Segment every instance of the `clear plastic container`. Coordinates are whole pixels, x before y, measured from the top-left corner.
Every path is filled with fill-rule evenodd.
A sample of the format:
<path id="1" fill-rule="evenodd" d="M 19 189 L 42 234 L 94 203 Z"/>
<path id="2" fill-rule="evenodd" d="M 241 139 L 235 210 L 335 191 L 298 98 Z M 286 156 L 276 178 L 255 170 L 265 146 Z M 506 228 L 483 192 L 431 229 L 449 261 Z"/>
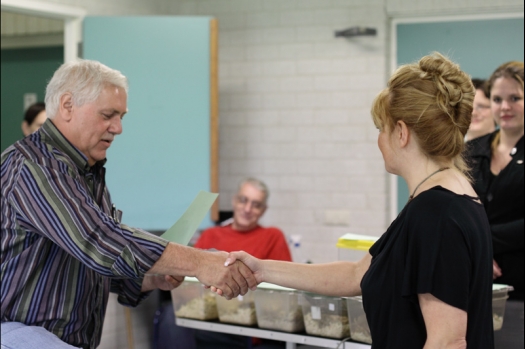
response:
<path id="1" fill-rule="evenodd" d="M 361 295 L 354 297 L 350 297 L 346 298 L 348 312 L 350 332 L 350 336 L 353 340 L 365 343 L 371 344 L 372 340 L 369 327 L 363 307 Z"/>
<path id="2" fill-rule="evenodd" d="M 207 289 L 195 278 L 186 277 L 183 283 L 177 288 L 172 290 L 171 293 L 174 311 L 176 317 L 203 320 L 213 320 L 218 318 L 218 313 L 217 308 L 216 297 L 214 293 Z"/>
<path id="3" fill-rule="evenodd" d="M 261 283 L 254 293 L 256 309 L 257 323 L 260 328 L 290 332 L 300 332 L 304 331 L 304 326 L 302 308 L 301 304 L 299 303 L 298 292 L 292 289 L 286 288 L 271 284 L 265 283 Z"/>
<path id="4" fill-rule="evenodd" d="M 257 325 L 256 311 L 253 291 L 249 291 L 246 295 L 242 296 L 240 295 L 234 299 L 228 300 L 223 297 L 217 297 L 217 304 L 219 320 L 220 322 L 237 324 L 249 326 Z"/>
<path id="5" fill-rule="evenodd" d="M 329 297 L 306 293 L 300 294 L 300 300 L 303 310 L 303 316 L 306 333 L 313 335 L 331 338 L 341 339 L 350 336 L 346 303 L 345 299 L 338 297 Z"/>
<path id="6" fill-rule="evenodd" d="M 512 286 L 500 284 L 493 284 L 492 310 L 493 314 L 493 323 L 494 331 L 500 330 L 502 328 L 505 311 L 506 301 L 508 297 L 508 292 L 513 290 Z"/>

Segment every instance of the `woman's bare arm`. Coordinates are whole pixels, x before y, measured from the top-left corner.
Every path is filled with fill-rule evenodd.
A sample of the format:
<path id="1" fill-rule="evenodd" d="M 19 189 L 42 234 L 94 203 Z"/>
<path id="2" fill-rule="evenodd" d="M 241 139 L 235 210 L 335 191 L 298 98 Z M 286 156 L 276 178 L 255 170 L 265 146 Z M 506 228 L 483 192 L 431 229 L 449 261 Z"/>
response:
<path id="1" fill-rule="evenodd" d="M 467 348 L 466 338 L 467 324 L 467 315 L 466 311 L 460 309 L 452 306 L 442 301 L 427 292 L 426 294 L 419 294 L 418 297 L 427 332 L 427 340 L 423 349 L 463 349 Z"/>
<path id="2" fill-rule="evenodd" d="M 251 269 L 258 282 L 267 282 L 283 286 L 315 293 L 332 296 L 353 296 L 361 294 L 360 284 L 363 276 L 370 266 L 371 256 L 369 253 L 358 262 L 351 262 L 343 261 L 321 264 L 305 264 L 271 260 L 260 260 L 242 251 L 240 252 L 232 252 L 228 257 L 226 264 L 239 260 Z"/>

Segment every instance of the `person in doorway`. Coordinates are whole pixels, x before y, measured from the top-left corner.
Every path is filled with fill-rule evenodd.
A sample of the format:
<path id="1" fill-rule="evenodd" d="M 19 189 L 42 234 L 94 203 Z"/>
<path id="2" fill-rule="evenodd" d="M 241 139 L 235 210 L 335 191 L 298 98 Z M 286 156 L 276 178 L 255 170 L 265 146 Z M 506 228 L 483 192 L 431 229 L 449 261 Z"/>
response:
<path id="1" fill-rule="evenodd" d="M 128 84 L 125 75 L 96 61 L 80 60 L 61 65 L 47 85 L 45 101 L 48 118 L 39 130 L 9 147 L 1 154 L 1 273 L 1 347 L 16 348 L 96 348 L 100 341 L 109 292 L 117 293 L 121 304 L 135 307 L 154 289 L 170 290 L 178 286 L 185 276 L 195 276 L 206 285 L 222 284 L 230 298 L 245 293 L 256 284 L 252 272 L 241 263 L 231 268 L 224 267 L 225 252 L 209 252 L 175 244 L 140 229 L 127 226 L 120 221 L 121 216 L 112 203 L 105 181 L 106 153 L 117 135 L 122 134 L 122 119 L 127 111 Z"/>
<path id="2" fill-rule="evenodd" d="M 47 118 L 45 107 L 45 102 L 37 102 L 28 107 L 24 115 L 24 119 L 21 126 L 22 131 L 25 137 L 39 129 L 43 124 Z"/>
<path id="3" fill-rule="evenodd" d="M 258 259 L 244 252 L 231 252 L 225 264 L 241 259 L 254 273 L 258 282 L 268 282 L 288 287 L 331 296 L 354 296 L 362 294 L 364 308 L 371 332 L 372 348 L 391 349 L 460 348 L 494 349 L 492 314 L 492 245 L 490 227 L 485 211 L 469 180 L 468 169 L 462 157 L 465 145 L 464 138 L 470 123 L 475 91 L 469 76 L 450 60 L 437 52 L 422 58 L 416 63 L 400 66 L 388 81 L 388 87 L 377 96 L 372 107 L 373 120 L 379 130 L 378 143 L 387 171 L 403 177 L 408 185 L 410 195 L 409 200 L 398 216 L 362 260 L 355 262 L 343 261 L 312 265 Z M 220 288 L 212 287 L 219 294 L 223 293 Z"/>
<path id="4" fill-rule="evenodd" d="M 471 79 L 476 90 L 476 93 L 474 99 L 473 109 L 471 123 L 465 137 L 465 141 L 469 141 L 475 138 L 494 132 L 496 129 L 496 124 L 491 112 L 490 101 L 487 89 L 486 88 L 486 81 L 479 79 Z"/>
<path id="5" fill-rule="evenodd" d="M 524 62 L 511 61 L 497 68 L 488 80 L 488 88 L 492 113 L 500 129 L 468 143 L 474 188 L 484 205 L 491 227 L 494 252 L 493 272 L 494 282 L 514 286 L 514 291 L 509 294 L 510 298 L 506 305 L 505 317 L 502 330 L 495 333 L 496 348 L 524 348 L 524 321 L 523 317 L 524 305 L 524 163 Z"/>

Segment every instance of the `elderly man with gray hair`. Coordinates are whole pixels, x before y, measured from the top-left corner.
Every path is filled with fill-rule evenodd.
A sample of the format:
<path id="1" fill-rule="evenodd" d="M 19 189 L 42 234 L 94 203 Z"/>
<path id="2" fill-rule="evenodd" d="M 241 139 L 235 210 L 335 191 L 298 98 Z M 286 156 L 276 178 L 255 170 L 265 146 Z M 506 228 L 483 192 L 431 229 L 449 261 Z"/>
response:
<path id="1" fill-rule="evenodd" d="M 283 233 L 280 229 L 273 227 L 263 227 L 259 225 L 259 220 L 266 211 L 269 192 L 268 188 L 265 183 L 260 180 L 253 178 L 245 178 L 239 185 L 238 190 L 232 201 L 233 211 L 233 219 L 225 225 L 209 228 L 203 232 L 194 247 L 205 249 L 215 249 L 229 252 L 237 250 L 251 251 L 261 259 L 271 259 L 276 260 L 291 261 L 291 255 L 285 238 Z"/>
<path id="2" fill-rule="evenodd" d="M 128 82 L 124 75 L 96 61 L 80 60 L 63 64 L 55 73 L 47 87 L 45 100 L 48 119 L 38 131 L 10 146 L 1 156 L 1 338 L 2 348 L 96 348 L 100 341 L 109 292 L 117 293 L 119 302 L 127 306 L 136 306 L 154 289 L 170 290 L 180 285 L 185 276 L 195 276 L 206 285 L 221 285 L 226 288 L 229 298 L 245 293 L 256 285 L 253 275 L 242 263 L 232 268 L 223 266 L 227 253 L 209 252 L 175 244 L 142 230 L 121 223 L 119 215 L 115 214 L 105 179 L 106 152 L 118 134 L 122 134 L 122 119 L 127 111 Z"/>

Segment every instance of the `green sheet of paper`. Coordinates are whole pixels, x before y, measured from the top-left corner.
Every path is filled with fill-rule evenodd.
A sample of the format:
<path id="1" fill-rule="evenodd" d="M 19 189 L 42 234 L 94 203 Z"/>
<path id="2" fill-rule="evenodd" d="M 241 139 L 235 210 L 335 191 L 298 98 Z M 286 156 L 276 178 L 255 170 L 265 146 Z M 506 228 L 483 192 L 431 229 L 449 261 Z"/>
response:
<path id="1" fill-rule="evenodd" d="M 200 191 L 196 197 L 180 218 L 166 232 L 161 235 L 161 237 L 169 241 L 179 244 L 186 245 L 190 242 L 191 238 L 208 212 L 218 196 L 219 194 L 202 191 Z"/>

